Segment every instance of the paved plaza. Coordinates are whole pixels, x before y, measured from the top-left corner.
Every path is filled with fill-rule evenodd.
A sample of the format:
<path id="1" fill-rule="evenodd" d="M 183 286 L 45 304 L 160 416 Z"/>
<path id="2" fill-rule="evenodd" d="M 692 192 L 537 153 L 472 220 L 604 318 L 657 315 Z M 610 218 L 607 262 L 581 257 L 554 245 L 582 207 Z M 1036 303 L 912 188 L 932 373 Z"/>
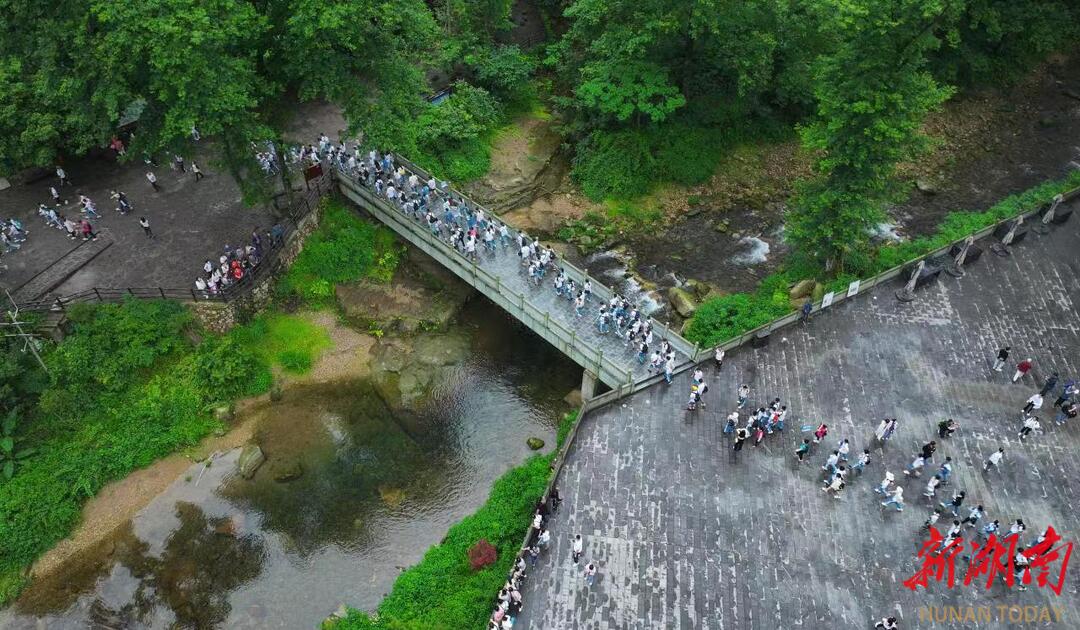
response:
<path id="1" fill-rule="evenodd" d="M 242 203 L 240 190 L 230 175 L 218 168 L 212 139 L 203 139 L 196 161 L 207 176 L 196 184 L 193 174 L 173 171 L 164 156 L 159 156 L 160 167 L 153 168 L 162 191 L 155 192 L 145 178 L 147 167 L 139 158 L 120 165 L 110 157 L 81 158 L 64 164 L 73 186 L 63 187 L 62 194 L 68 203 L 57 211 L 77 221 L 82 216 L 78 210 L 78 194 L 85 194 L 95 201 L 101 219 L 91 220 L 103 241 L 112 241 L 112 245 L 87 264 L 68 269 L 73 275 L 50 293 L 64 296 L 90 288 L 161 287 L 172 289 L 191 288 L 205 260 L 219 256 L 226 244 L 237 245 L 247 243 L 254 228 L 268 229 L 277 221 L 270 207 L 248 207 Z M 48 227 L 37 213 L 38 203 L 52 204 L 48 186 L 57 184 L 57 177 L 52 176 L 27 184 L 18 184 L 0 192 L 0 218 L 17 217 L 31 233 L 21 249 L 0 258 L 0 288 L 11 289 L 19 287 L 82 242 L 70 240 L 63 231 Z M 345 126 L 337 109 L 323 103 L 303 104 L 287 135 L 288 140 L 311 142 L 323 131 L 335 135 Z M 113 189 L 125 192 L 135 209 L 122 217 L 109 193 Z M 157 238 L 148 239 L 137 222 L 140 216 L 146 216 Z"/>
<path id="2" fill-rule="evenodd" d="M 686 412 L 690 374 L 684 371 L 670 387 L 656 386 L 593 413 L 584 420 L 558 481 L 564 503 L 551 520 L 552 548 L 532 571 L 523 594 L 526 604 L 517 627 L 539 629 L 685 628 L 690 629 L 869 628 L 884 615 L 899 616 L 901 628 L 972 627 L 976 624 L 938 623 L 919 618 L 919 606 L 990 606 L 996 618 L 978 628 L 1017 627 L 997 620 L 998 606 L 1052 606 L 1062 609 L 1059 627 L 1080 628 L 1080 601 L 1074 567 L 1060 596 L 1033 586 L 1026 592 L 983 584 L 952 588 L 932 581 L 929 591 L 911 592 L 901 583 L 916 572 L 922 524 L 931 511 L 922 495 L 929 473 L 910 481 L 901 473 L 923 444 L 934 438 L 940 443 L 929 472 L 951 455 L 956 468 L 952 482 L 937 493 L 941 501 L 964 489 L 968 498 L 960 516 L 979 503 L 1006 529 L 1019 516 L 1028 526 L 1023 544 L 1031 544 L 1046 525 L 1053 525 L 1067 542 L 1080 538 L 1076 426 L 1054 426 L 1050 394 L 1041 414 L 1046 433 L 1018 442 L 1019 408 L 1053 370 L 1062 380 L 1080 377 L 1080 279 L 1080 222 L 1075 218 L 1046 237 L 1032 234 L 1005 259 L 988 252 L 960 279 L 944 276 L 909 305 L 896 302 L 889 284 L 819 315 L 809 323 L 774 333 L 767 347 L 733 351 L 721 371 L 706 367 L 708 409 Z M 784 432 L 736 454 L 722 428 L 740 382 L 751 385 L 750 409 L 780 396 L 794 413 Z M 899 417 L 898 434 L 883 448 L 872 446 L 873 460 L 862 477 L 853 475 L 839 500 L 822 493 L 822 463 L 841 438 L 851 439 L 853 457 L 871 444 L 873 430 L 883 417 Z M 905 511 L 884 510 L 873 489 L 888 468 L 905 488 Z M 829 424 L 829 435 L 800 467 L 792 452 L 819 420 Z M 1001 374 L 990 370 L 995 351 L 1004 344 L 1014 348 L 1008 367 Z M 1001 471 L 982 472 L 982 461 L 1001 445 L 1007 450 Z M 937 438 L 936 424 L 947 416 L 958 420 L 961 429 L 950 439 Z M 1010 382 L 1013 365 L 1029 355 L 1036 367 L 1016 385 Z M 585 555 L 578 566 L 571 562 L 572 536 L 583 534 Z M 595 585 L 586 586 L 581 569 L 589 561 L 599 565 Z M 952 520 L 944 514 L 938 525 L 943 534 Z M 968 563 L 959 562 L 960 579 Z"/>

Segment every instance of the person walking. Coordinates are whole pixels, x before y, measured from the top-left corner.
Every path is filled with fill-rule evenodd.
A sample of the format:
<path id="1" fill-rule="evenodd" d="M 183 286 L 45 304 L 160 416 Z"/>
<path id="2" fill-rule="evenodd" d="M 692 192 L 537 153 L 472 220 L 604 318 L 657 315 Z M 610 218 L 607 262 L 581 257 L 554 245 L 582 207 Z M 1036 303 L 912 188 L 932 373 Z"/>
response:
<path id="1" fill-rule="evenodd" d="M 725 357 L 725 352 L 721 347 L 717 347 L 714 354 L 714 361 L 716 370 L 719 371 L 722 367 L 723 362 Z"/>
<path id="2" fill-rule="evenodd" d="M 1023 440 L 1034 431 L 1041 429 L 1038 417 L 1030 416 L 1024 419 L 1024 421 L 1020 431 L 1018 433 L 1018 437 Z"/>
<path id="3" fill-rule="evenodd" d="M 878 494 L 888 495 L 890 486 L 894 483 L 894 475 L 890 472 L 886 471 L 884 478 L 874 490 Z"/>
<path id="4" fill-rule="evenodd" d="M 977 527 L 978 523 L 984 515 L 985 511 L 983 505 L 978 505 L 978 506 L 969 510 L 969 515 L 964 519 L 962 524 L 965 526 Z"/>
<path id="5" fill-rule="evenodd" d="M 1079 410 L 1076 402 L 1070 402 L 1062 405 L 1055 419 L 1056 424 L 1060 425 L 1064 424 L 1066 419 L 1076 418 Z"/>
<path id="6" fill-rule="evenodd" d="M 195 181 L 198 182 L 205 177 L 203 173 L 195 161 L 190 162 L 191 171 L 195 177 Z"/>
<path id="7" fill-rule="evenodd" d="M 988 471 L 991 467 L 995 468 L 999 466 L 1003 458 L 1005 450 L 1002 446 L 988 457 L 984 464 L 984 471 Z"/>
<path id="8" fill-rule="evenodd" d="M 554 486 L 551 491 L 549 495 L 549 502 L 551 506 L 552 513 L 556 513 L 561 503 L 561 498 L 558 487 Z"/>
<path id="9" fill-rule="evenodd" d="M 805 437 L 802 443 L 795 451 L 795 455 L 800 463 L 803 462 L 805 457 L 808 453 L 810 449 L 810 440 Z"/>
<path id="10" fill-rule="evenodd" d="M 1053 404 L 1054 407 L 1060 407 L 1065 403 L 1071 401 L 1074 396 L 1078 393 L 1080 393 L 1080 389 L 1074 379 L 1068 379 L 1063 386 L 1062 392 L 1056 399 Z"/>
<path id="11" fill-rule="evenodd" d="M 738 411 L 733 411 L 727 418 L 723 430 L 723 434 L 730 434 L 734 432 L 738 424 L 739 420 L 739 415 Z"/>
<path id="12" fill-rule="evenodd" d="M 1010 346 L 1006 346 L 1000 349 L 999 349 L 992 368 L 994 371 L 1001 372 L 1009 356 L 1010 350 Z"/>
<path id="13" fill-rule="evenodd" d="M 1012 382 L 1016 382 L 1030 371 L 1033 365 L 1032 358 L 1026 358 L 1017 364 L 1015 373 L 1012 379 Z"/>
<path id="14" fill-rule="evenodd" d="M 1057 372 L 1053 372 L 1044 382 L 1044 384 L 1039 393 L 1041 397 L 1044 397 L 1055 388 L 1057 384 L 1059 379 L 1059 375 Z"/>
<path id="15" fill-rule="evenodd" d="M 953 497 L 949 503 L 941 502 L 939 505 L 942 510 L 949 509 L 954 517 L 958 516 L 958 512 L 964 501 L 966 495 L 965 491 L 961 491 Z"/>
<path id="16" fill-rule="evenodd" d="M 66 185 L 70 186 L 71 183 L 67 176 L 65 169 L 62 166 L 58 165 L 56 167 L 56 174 L 59 180 L 59 186 L 62 187 Z M 58 199 L 59 195 L 58 194 L 53 196 Z"/>
<path id="17" fill-rule="evenodd" d="M 147 171 L 145 176 L 147 180 L 153 188 L 155 192 L 160 192 L 160 187 L 157 182 L 157 178 L 153 171 Z"/>
<path id="18" fill-rule="evenodd" d="M 816 444 L 821 442 L 821 440 L 825 438 L 828 432 L 828 428 L 826 424 L 822 423 L 817 427 L 814 433 L 814 443 Z"/>
<path id="19" fill-rule="evenodd" d="M 937 487 L 942 483 L 938 477 L 934 476 L 928 480 L 926 488 L 922 495 L 928 499 L 932 500 L 935 495 Z"/>
<path id="20" fill-rule="evenodd" d="M 572 558 L 574 563 L 577 564 L 583 552 L 583 543 L 582 536 L 578 533 L 573 540 L 572 553 Z"/>
<path id="21" fill-rule="evenodd" d="M 945 438 L 949 437 L 958 429 L 958 425 L 953 419 L 949 418 L 940 422 L 938 425 L 938 431 L 939 437 Z"/>
<path id="22" fill-rule="evenodd" d="M 936 442 L 933 440 L 928 443 L 923 445 L 921 453 L 923 458 L 927 460 L 932 459 L 937 447 Z"/>
<path id="23" fill-rule="evenodd" d="M 896 617 L 886 617 L 877 622 L 874 626 L 875 630 L 898 630 L 899 626 Z"/>
<path id="24" fill-rule="evenodd" d="M 921 469 L 924 467 L 926 460 L 922 455 L 917 455 L 912 462 L 908 465 L 904 471 L 904 474 L 910 476 L 917 477 L 921 476 Z"/>
<path id="25" fill-rule="evenodd" d="M 1031 411 L 1041 409 L 1043 402 L 1043 396 L 1039 393 L 1037 393 L 1028 398 L 1021 412 L 1021 418 L 1026 417 Z"/>
<path id="26" fill-rule="evenodd" d="M 597 572 L 597 569 L 594 563 L 590 563 L 585 566 L 584 575 L 587 585 L 591 587 L 594 583 Z"/>
<path id="27" fill-rule="evenodd" d="M 861 475 L 864 471 L 866 465 L 870 462 L 871 458 L 870 449 L 865 449 L 859 456 L 857 462 L 853 465 L 852 470 L 857 472 Z"/>
<path id="28" fill-rule="evenodd" d="M 736 430 L 733 450 L 737 452 L 742 450 L 745 441 L 750 438 L 750 432 L 746 427 L 741 427 Z"/>
<path id="29" fill-rule="evenodd" d="M 737 407 L 740 409 L 744 408 L 748 400 L 750 389 L 745 383 L 738 388 L 737 393 L 738 402 Z"/>
<path id="30" fill-rule="evenodd" d="M 185 173 L 186 172 L 185 168 L 184 159 L 181 155 L 177 154 L 174 157 L 174 165 L 177 170 L 181 173 Z"/>
<path id="31" fill-rule="evenodd" d="M 802 306 L 799 320 L 801 324 L 806 324 L 808 321 L 813 308 L 812 298 L 808 297 L 805 301 Z"/>
<path id="32" fill-rule="evenodd" d="M 903 511 L 903 494 L 904 490 L 902 486 L 897 486 L 887 500 L 881 503 L 882 507 L 887 507 L 891 506 L 895 507 L 896 511 Z"/>
<path id="33" fill-rule="evenodd" d="M 144 231 L 145 235 L 150 239 L 156 238 L 150 226 L 148 219 L 145 217 L 140 217 L 138 222 Z"/>

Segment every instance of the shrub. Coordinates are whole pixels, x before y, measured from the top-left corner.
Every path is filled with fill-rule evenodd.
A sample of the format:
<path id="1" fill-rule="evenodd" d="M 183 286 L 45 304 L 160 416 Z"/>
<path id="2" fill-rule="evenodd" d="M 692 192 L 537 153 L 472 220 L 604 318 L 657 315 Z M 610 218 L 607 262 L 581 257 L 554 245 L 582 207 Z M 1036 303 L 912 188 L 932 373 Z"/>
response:
<path id="1" fill-rule="evenodd" d="M 470 567 L 476 571 L 494 563 L 497 559 L 497 551 L 486 539 L 480 539 L 467 551 Z"/>
<path id="2" fill-rule="evenodd" d="M 557 431 L 557 442 L 556 440 L 557 449 L 561 449 L 565 441 L 576 423 L 578 419 L 578 409 L 565 414 L 560 421 Z"/>
<path id="3" fill-rule="evenodd" d="M 220 425 L 207 414 L 207 404 L 250 390 L 245 378 L 261 387 L 259 363 L 232 342 L 209 336 L 197 349 L 185 334 L 192 321 L 187 311 L 176 303 L 128 301 L 122 304 L 87 307 L 73 311 L 74 331 L 44 357 L 52 375 L 37 407 L 28 411 L 22 443 L 37 450 L 33 457 L 24 459 L 12 480 L 0 484 L 0 601 L 13 597 L 22 586 L 21 569 L 70 532 L 80 517 L 82 501 L 108 483 L 181 448 L 192 445 Z"/>
<path id="4" fill-rule="evenodd" d="M 652 173 L 656 167 L 647 135 L 641 131 L 630 129 L 612 132 L 606 131 L 595 131 L 587 142 L 579 148 L 574 160 L 572 174 L 580 183 L 584 194 L 591 199 L 598 201 L 606 197 L 628 198 L 640 196 L 649 191 Z"/>
<path id="5" fill-rule="evenodd" d="M 326 200 L 320 226 L 307 239 L 303 248 L 282 281 L 281 292 L 296 295 L 311 305 L 324 305 L 333 299 L 335 284 L 367 278 L 388 282 L 399 262 L 401 249 L 389 228 L 363 220 L 339 200 Z"/>
<path id="6" fill-rule="evenodd" d="M 464 62 L 471 67 L 476 77 L 476 83 L 505 103 L 529 99 L 532 92 L 530 80 L 537 64 L 535 58 L 526 54 L 516 45 L 509 45 L 483 49 L 465 56 Z"/>
<path id="7" fill-rule="evenodd" d="M 713 346 L 742 334 L 790 312 L 791 308 L 788 293 L 789 278 L 783 272 L 765 277 L 754 294 L 738 293 L 717 297 L 703 303 L 696 312 L 687 331 L 687 339 L 703 346 Z"/>

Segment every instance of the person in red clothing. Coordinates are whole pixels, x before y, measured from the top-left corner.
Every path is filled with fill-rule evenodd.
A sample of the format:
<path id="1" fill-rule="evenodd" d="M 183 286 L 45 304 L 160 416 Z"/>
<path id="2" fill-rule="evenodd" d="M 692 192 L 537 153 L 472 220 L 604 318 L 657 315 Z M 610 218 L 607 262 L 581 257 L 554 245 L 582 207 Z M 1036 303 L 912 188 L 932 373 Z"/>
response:
<path id="1" fill-rule="evenodd" d="M 1026 375 L 1033 365 L 1032 359 L 1028 358 L 1017 364 L 1016 371 L 1012 379 L 1013 383 L 1017 381 L 1023 376 Z"/>
<path id="2" fill-rule="evenodd" d="M 80 223 L 81 231 L 84 240 L 97 240 L 97 235 L 94 231 L 92 226 L 90 222 L 84 218 Z"/>

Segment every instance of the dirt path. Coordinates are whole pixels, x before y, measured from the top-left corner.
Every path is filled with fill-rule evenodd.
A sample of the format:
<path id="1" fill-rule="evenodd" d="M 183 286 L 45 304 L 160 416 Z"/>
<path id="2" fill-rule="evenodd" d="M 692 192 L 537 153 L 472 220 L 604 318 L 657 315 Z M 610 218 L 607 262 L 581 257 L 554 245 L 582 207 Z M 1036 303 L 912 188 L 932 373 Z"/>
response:
<path id="1" fill-rule="evenodd" d="M 166 489 L 196 461 L 201 461 L 216 451 L 226 451 L 242 446 L 252 440 L 270 402 L 269 394 L 237 402 L 233 426 L 224 434 L 205 438 L 199 445 L 182 454 L 171 455 L 106 486 L 84 505 L 81 523 L 71 536 L 61 541 L 37 560 L 30 569 L 33 579 L 47 579 L 59 569 L 64 569 L 84 553 L 112 538 L 141 510 Z M 370 372 L 370 353 L 376 339 L 340 324 L 333 312 L 320 311 L 303 314 L 307 319 L 325 328 L 329 334 L 333 345 L 317 359 L 311 371 L 302 377 L 277 377 L 286 392 L 289 387 L 367 377 Z"/>

